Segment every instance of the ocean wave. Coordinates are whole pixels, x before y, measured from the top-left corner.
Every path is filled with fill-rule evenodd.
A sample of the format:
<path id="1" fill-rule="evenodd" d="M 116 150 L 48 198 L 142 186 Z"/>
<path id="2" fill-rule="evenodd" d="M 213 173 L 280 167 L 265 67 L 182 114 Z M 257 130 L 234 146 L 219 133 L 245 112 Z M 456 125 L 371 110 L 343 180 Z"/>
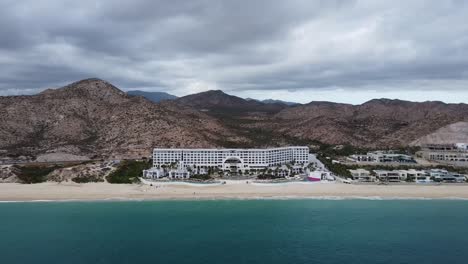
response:
<path id="1" fill-rule="evenodd" d="M 143 198 L 135 198 L 117 197 L 98 199 L 70 199 L 48 200 L 12 200 L 0 201 L 0 203 L 46 203 L 69 202 L 137 202 L 160 201 L 191 201 L 214 200 L 338 200 L 370 200 L 377 201 L 400 200 L 453 200 L 468 201 L 468 198 L 456 197 L 439 197 L 435 198 L 431 197 L 397 197 L 375 196 L 300 196 L 289 195 L 285 196 L 251 196 L 243 197 L 227 196 L 205 197 L 194 197 L 190 198 L 184 197 L 165 197 Z"/>

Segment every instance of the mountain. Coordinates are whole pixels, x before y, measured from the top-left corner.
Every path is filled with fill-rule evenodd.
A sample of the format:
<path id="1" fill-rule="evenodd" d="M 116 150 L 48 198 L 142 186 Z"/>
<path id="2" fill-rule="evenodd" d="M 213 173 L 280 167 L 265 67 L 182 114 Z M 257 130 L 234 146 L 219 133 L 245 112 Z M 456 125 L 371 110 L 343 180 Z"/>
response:
<path id="1" fill-rule="evenodd" d="M 181 97 L 175 100 L 178 103 L 195 108 L 199 110 L 218 115 L 220 114 L 236 116 L 250 114 L 268 114 L 277 113 L 288 106 L 281 104 L 267 104 L 252 100 L 248 100 L 235 96 L 227 94 L 220 90 L 211 90 L 208 91 Z"/>
<path id="2" fill-rule="evenodd" d="M 209 147 L 220 146 L 220 141 L 226 139 L 235 141 L 240 139 L 228 130 L 217 120 L 201 112 L 169 101 L 156 104 L 142 97 L 129 96 L 109 83 L 99 79 L 86 79 L 58 89 L 50 89 L 36 95 L 0 97 L 0 154 L 11 156 L 18 156 L 39 157 L 47 153 L 49 159 L 54 155 L 59 159 L 71 154 L 78 158 L 86 157 L 91 158 L 134 158 L 148 155 L 153 147 Z"/>
<path id="3" fill-rule="evenodd" d="M 0 159 L 22 157 L 40 160 L 78 160 L 90 158 L 107 158 L 114 159 L 147 157 L 153 147 L 260 147 L 299 144 L 314 144 L 318 142 L 330 144 L 349 144 L 361 147 L 374 148 L 396 147 L 444 141 L 449 134 L 452 141 L 467 138 L 468 104 L 447 104 L 440 102 L 426 102 L 418 103 L 399 100 L 377 99 L 358 105 L 323 102 L 316 102 L 290 107 L 283 104 L 269 104 L 247 100 L 218 91 L 208 91 L 158 103 L 154 103 L 144 97 L 128 95 L 109 83 L 99 79 L 85 79 L 57 89 L 49 89 L 36 95 L 0 97 Z"/>
<path id="4" fill-rule="evenodd" d="M 272 121 L 272 128 L 292 137 L 309 140 L 315 140 L 331 144 L 349 144 L 358 146 L 375 148 L 404 146 L 435 131 L 440 128 L 458 122 L 468 120 L 468 104 L 447 104 L 440 102 L 412 102 L 399 100 L 381 99 L 375 99 L 360 105 L 354 105 L 325 102 L 314 102 L 304 105 L 285 109 L 277 114 Z"/>
<path id="5" fill-rule="evenodd" d="M 132 91 L 127 91 L 127 94 L 130 95 L 136 96 L 140 96 L 144 97 L 149 100 L 156 103 L 160 102 L 160 101 L 177 99 L 179 97 L 163 92 L 148 92 L 137 90 L 130 90 Z"/>
<path id="6" fill-rule="evenodd" d="M 419 103 L 400 100 L 380 99 L 375 99 L 359 105 L 314 101 L 307 104 L 291 107 L 284 104 L 267 104 L 254 100 L 249 100 L 225 94 L 221 91 L 209 91 L 187 96 L 174 100 L 178 103 L 198 109 L 220 120 L 230 131 L 259 145 L 311 144 L 318 142 L 329 144 L 347 144 L 369 148 L 382 148 L 407 146 L 414 141 L 431 133 L 442 127 L 458 122 L 468 120 L 468 104 L 446 104 L 442 102 L 427 102 Z"/>
<path id="7" fill-rule="evenodd" d="M 247 98 L 245 99 L 250 101 L 252 100 L 264 103 L 265 104 L 283 104 L 288 106 L 292 106 L 301 105 L 300 103 L 295 102 L 291 102 L 280 100 L 271 99 L 259 100 L 251 98 Z"/>

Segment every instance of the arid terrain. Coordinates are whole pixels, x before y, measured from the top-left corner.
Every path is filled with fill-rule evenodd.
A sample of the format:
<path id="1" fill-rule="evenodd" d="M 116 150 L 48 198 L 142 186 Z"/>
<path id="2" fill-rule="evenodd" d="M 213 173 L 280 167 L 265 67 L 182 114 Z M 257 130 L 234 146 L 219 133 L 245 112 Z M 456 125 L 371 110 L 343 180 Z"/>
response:
<path id="1" fill-rule="evenodd" d="M 250 147 L 301 144 L 346 144 L 368 148 L 387 148 L 421 144 L 440 140 L 440 135 L 449 133 L 453 142 L 466 136 L 466 129 L 459 125 L 468 120 L 468 104 L 447 104 L 440 102 L 428 102 L 418 103 L 398 100 L 376 99 L 360 105 L 354 105 L 324 102 L 311 102 L 307 104 L 291 106 L 283 103 L 265 103 L 229 95 L 221 91 L 210 91 L 155 103 L 143 97 L 129 95 L 107 82 L 99 79 L 85 79 L 57 89 L 49 89 L 35 95 L 13 96 L 0 97 L 0 155 L 3 160 L 29 159 L 38 161 L 135 158 L 147 157 L 153 147 Z"/>

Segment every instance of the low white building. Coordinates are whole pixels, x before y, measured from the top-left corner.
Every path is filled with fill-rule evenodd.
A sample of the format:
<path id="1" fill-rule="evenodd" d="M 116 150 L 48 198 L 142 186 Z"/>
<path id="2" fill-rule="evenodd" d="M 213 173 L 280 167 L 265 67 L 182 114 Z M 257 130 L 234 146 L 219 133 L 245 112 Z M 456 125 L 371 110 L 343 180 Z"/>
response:
<path id="1" fill-rule="evenodd" d="M 179 163 L 176 167 L 172 166 L 172 167 L 165 168 L 167 167 L 162 168 L 154 167 L 143 171 L 143 176 L 144 178 L 153 179 L 158 179 L 166 177 L 170 179 L 189 179 L 192 174 L 192 173 L 188 168 L 183 165 L 183 163 Z"/>
<path id="2" fill-rule="evenodd" d="M 354 155 L 350 155 L 347 159 L 354 162 L 372 162 L 374 161 L 372 157 L 368 155 L 358 154 L 352 154 Z"/>
<path id="3" fill-rule="evenodd" d="M 430 160 L 440 161 L 453 162 L 468 162 L 468 152 L 460 151 L 423 151 L 421 155 L 424 158 Z"/>
<path id="4" fill-rule="evenodd" d="M 371 172 L 367 170 L 359 168 L 360 169 L 353 170 L 349 170 L 350 173 L 353 180 L 358 181 L 368 182 L 375 181 L 375 177 L 371 175 Z"/>
<path id="5" fill-rule="evenodd" d="M 168 177 L 171 179 L 186 179 L 190 178 L 190 172 L 185 168 L 179 168 L 177 169 L 171 169 L 168 173 Z"/>
<path id="6" fill-rule="evenodd" d="M 399 170 L 401 176 L 404 177 L 405 180 L 410 181 L 426 181 L 427 179 L 426 175 L 426 171 L 420 170 L 410 169 L 408 170 Z"/>
<path id="7" fill-rule="evenodd" d="M 327 171 L 319 169 L 319 170 L 312 171 L 310 170 L 306 170 L 307 180 L 310 181 L 314 182 L 325 181 L 333 181 L 335 180 L 335 176 L 334 178 L 329 171 Z"/>
<path id="8" fill-rule="evenodd" d="M 374 172 L 376 175 L 377 179 L 378 179 L 383 182 L 400 182 L 406 180 L 406 174 L 399 172 L 401 171 L 395 170 L 374 170 Z"/>
<path id="9" fill-rule="evenodd" d="M 461 151 L 468 151 L 468 143 L 456 143 L 455 145 L 456 149 L 460 150 Z"/>
<path id="10" fill-rule="evenodd" d="M 428 175 L 435 181 L 440 182 L 456 182 L 460 183 L 466 181 L 466 176 L 462 174 L 448 172 L 447 170 L 439 169 L 432 169 L 428 171 Z"/>
<path id="11" fill-rule="evenodd" d="M 167 173 L 163 170 L 165 169 L 159 168 L 154 168 L 154 167 L 147 170 L 143 170 L 143 178 L 154 179 L 159 179 L 167 176 Z"/>
<path id="12" fill-rule="evenodd" d="M 396 153 L 395 153 L 391 151 L 387 152 L 388 151 L 374 151 L 372 152 L 368 152 L 366 155 L 356 154 L 349 156 L 348 159 L 349 160 L 356 162 L 362 162 L 395 163 L 413 163 L 415 162 L 412 156 L 404 154 Z"/>

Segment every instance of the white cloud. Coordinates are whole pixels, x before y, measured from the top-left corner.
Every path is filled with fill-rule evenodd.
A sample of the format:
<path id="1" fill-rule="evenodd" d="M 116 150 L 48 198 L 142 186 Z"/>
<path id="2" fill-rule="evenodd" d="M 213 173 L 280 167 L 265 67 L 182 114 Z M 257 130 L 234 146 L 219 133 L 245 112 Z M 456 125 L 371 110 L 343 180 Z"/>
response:
<path id="1" fill-rule="evenodd" d="M 342 0 L 326 1 L 276 1 L 256 0 L 247 2 L 194 0 L 190 1 L 124 1 L 116 5 L 114 1 L 1 1 L 0 6 L 0 67 L 0 94 L 26 93 L 75 81 L 79 78 L 98 77 L 108 80 L 123 89 L 153 88 L 180 95 L 212 89 L 221 89 L 230 93 L 262 98 L 270 97 L 274 98 L 283 97 L 304 102 L 321 98 L 329 100 L 356 103 L 375 97 L 386 97 L 418 100 L 422 98 L 454 101 L 465 98 L 466 82 L 468 78 L 468 3 L 461 1 L 375 1 L 371 0 L 349 1 Z"/>

